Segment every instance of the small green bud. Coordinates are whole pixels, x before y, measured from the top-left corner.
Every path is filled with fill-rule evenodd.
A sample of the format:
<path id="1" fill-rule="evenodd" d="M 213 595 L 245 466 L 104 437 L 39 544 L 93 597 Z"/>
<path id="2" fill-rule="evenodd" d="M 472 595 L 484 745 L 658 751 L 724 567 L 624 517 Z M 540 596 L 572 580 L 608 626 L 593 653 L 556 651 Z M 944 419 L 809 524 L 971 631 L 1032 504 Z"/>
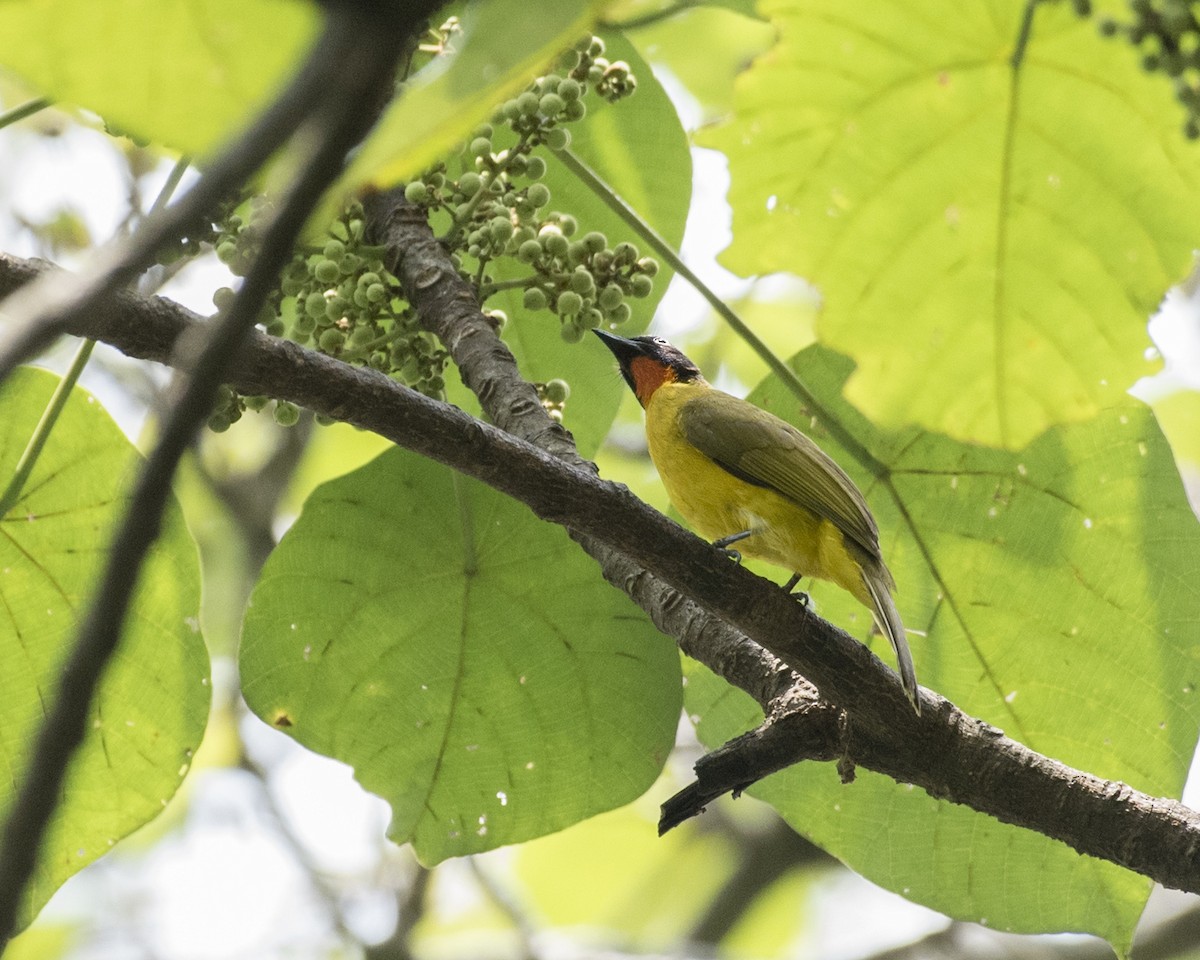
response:
<path id="1" fill-rule="evenodd" d="M 357 271 L 362 265 L 362 258 L 352 253 L 347 253 L 341 259 L 338 264 L 340 272 L 344 275 L 350 275 Z"/>
<path id="2" fill-rule="evenodd" d="M 406 186 L 404 193 L 406 200 L 417 205 L 428 201 L 429 193 L 427 185 L 422 181 L 413 181 Z"/>
<path id="3" fill-rule="evenodd" d="M 570 122 L 576 122 L 583 119 L 587 112 L 586 104 L 581 100 L 576 100 L 567 103 L 562 114 L 563 119 Z"/>
<path id="4" fill-rule="evenodd" d="M 587 296 L 594 292 L 595 288 L 595 283 L 594 278 L 589 270 L 583 266 L 578 266 L 572 274 L 569 281 L 571 289 L 582 296 Z"/>
<path id="5" fill-rule="evenodd" d="M 578 100 L 582 93 L 582 88 L 578 81 L 570 77 L 565 77 L 560 82 L 556 93 L 567 103 Z"/>
<path id="6" fill-rule="evenodd" d="M 517 254 L 518 260 L 525 263 L 531 263 L 537 260 L 542 254 L 542 246 L 537 240 L 529 240 L 522 243 L 518 249 Z"/>
<path id="7" fill-rule="evenodd" d="M 327 297 L 325 310 L 327 318 L 335 321 L 341 318 L 346 312 L 350 305 L 349 301 L 339 293 L 331 297 Z"/>
<path id="8" fill-rule="evenodd" d="M 231 419 L 226 412 L 213 412 L 210 416 L 207 422 L 207 426 L 213 433 L 222 433 L 227 431 L 233 423 Z"/>
<path id="9" fill-rule="evenodd" d="M 632 295 L 636 297 L 641 298 L 648 296 L 651 292 L 653 288 L 653 282 L 649 277 L 642 274 L 636 274 L 630 280 L 630 286 Z"/>
<path id="10" fill-rule="evenodd" d="M 489 231 L 494 241 L 502 244 L 507 242 L 514 234 L 515 228 L 511 220 L 506 217 L 497 217 L 490 221 L 489 226 Z"/>
<path id="11" fill-rule="evenodd" d="M 570 243 L 561 233 L 556 231 L 543 237 L 542 242 L 547 254 L 558 259 L 566 259 L 569 254 Z"/>
<path id="12" fill-rule="evenodd" d="M 482 179 L 478 173 L 468 171 L 461 176 L 458 182 L 458 188 L 466 198 L 472 197 L 478 192 L 482 185 Z"/>
<path id="13" fill-rule="evenodd" d="M 544 159 L 539 156 L 529 156 L 526 163 L 525 175 L 531 179 L 538 180 L 546 174 L 546 164 Z"/>
<path id="14" fill-rule="evenodd" d="M 575 217 L 569 214 L 554 214 L 560 229 L 564 236 L 571 237 L 577 232 L 578 226 L 578 222 Z"/>
<path id="15" fill-rule="evenodd" d="M 526 309 L 532 311 L 540 310 L 546 307 L 548 302 L 546 294 L 544 290 L 538 287 L 530 287 L 525 290 L 523 296 L 523 304 Z"/>
<path id="16" fill-rule="evenodd" d="M 374 272 L 369 271 L 359 275 L 357 282 L 357 287 L 368 287 L 381 282 L 379 275 Z"/>
<path id="17" fill-rule="evenodd" d="M 336 283 L 341 276 L 339 263 L 331 259 L 323 259 L 318 261 L 314 269 L 314 275 L 319 282 L 326 284 Z"/>
<path id="18" fill-rule="evenodd" d="M 571 136 L 569 131 L 561 127 L 556 127 L 547 131 L 545 139 L 546 144 L 550 149 L 557 150 L 562 150 L 567 148 L 571 141 Z"/>
<path id="19" fill-rule="evenodd" d="M 615 284 L 610 283 L 604 287 L 598 298 L 598 303 L 602 310 L 610 312 L 623 302 L 624 296 L 623 291 Z"/>
<path id="20" fill-rule="evenodd" d="M 580 342 L 583 338 L 585 330 L 574 323 L 564 323 L 560 329 L 560 333 L 564 341 L 574 344 Z"/>
<path id="21" fill-rule="evenodd" d="M 381 283 L 374 283 L 369 286 L 366 291 L 368 301 L 372 303 L 378 303 L 384 300 L 387 295 L 387 288 Z"/>
<path id="22" fill-rule="evenodd" d="M 248 396 L 243 398 L 243 402 L 246 409 L 256 412 L 260 411 L 265 408 L 270 401 L 270 397 L 263 395 L 256 395 L 254 396 Z"/>
<path id="23" fill-rule="evenodd" d="M 570 394 L 570 388 L 568 383 L 562 379 L 552 379 L 545 384 L 544 395 L 547 401 L 556 404 L 562 404 L 567 400 Z"/>
<path id="24" fill-rule="evenodd" d="M 541 113 L 551 118 L 555 117 L 562 111 L 565 106 L 565 102 L 563 98 L 556 93 L 548 93 L 540 99 L 539 105 Z"/>
<path id="25" fill-rule="evenodd" d="M 540 98 L 534 93 L 530 91 L 526 91 L 517 98 L 517 103 L 522 114 L 529 116 L 533 116 L 537 113 L 540 106 Z"/>
<path id="26" fill-rule="evenodd" d="M 631 315 L 631 309 L 628 303 L 623 302 L 608 312 L 608 318 L 610 322 L 618 325 L 627 322 Z"/>
<path id="27" fill-rule="evenodd" d="M 330 327 L 322 332 L 319 339 L 319 346 L 322 351 L 328 353 L 333 353 L 337 351 L 344 345 L 346 338 L 343 331 L 335 327 Z"/>
<path id="28" fill-rule="evenodd" d="M 273 412 L 273 417 L 276 423 L 282 426 L 293 426 L 299 421 L 300 411 L 298 406 L 290 402 L 281 400 L 276 402 Z"/>
<path id="29" fill-rule="evenodd" d="M 505 102 L 501 108 L 505 119 L 511 122 L 519 119 L 523 114 L 519 100 L 515 98 Z"/>
<path id="30" fill-rule="evenodd" d="M 217 246 L 216 251 L 218 258 L 222 263 L 229 264 L 234 260 L 237 254 L 237 244 L 231 240 L 224 240 Z"/>
<path id="31" fill-rule="evenodd" d="M 660 269 L 658 261 L 651 257 L 644 257 L 639 259 L 636 265 L 636 269 L 641 273 L 649 277 L 653 277 L 657 275 Z"/>
<path id="32" fill-rule="evenodd" d="M 581 309 L 583 305 L 582 297 L 576 292 L 572 290 L 568 290 L 559 294 L 556 307 L 557 313 L 561 316 L 569 316 L 577 314 Z"/>
<path id="33" fill-rule="evenodd" d="M 232 304 L 236 296 L 235 291 L 231 288 L 222 286 L 216 289 L 213 294 L 212 301 L 217 310 L 222 311 L 227 311 Z"/>
<path id="34" fill-rule="evenodd" d="M 299 337 L 306 337 L 310 335 L 315 331 L 317 324 L 316 318 L 312 317 L 306 313 L 297 316 L 292 324 L 293 334 Z"/>
<path id="35" fill-rule="evenodd" d="M 492 150 L 492 142 L 489 138 L 483 137 L 477 137 L 470 143 L 469 152 L 473 155 L 482 157 L 491 155 Z"/>
<path id="36" fill-rule="evenodd" d="M 551 195 L 548 187 L 541 183 L 534 183 L 528 189 L 526 194 L 529 202 L 538 208 L 544 207 L 550 200 Z"/>
<path id="37" fill-rule="evenodd" d="M 326 305 L 326 300 L 323 293 L 319 292 L 312 292 L 306 298 L 304 304 L 304 310 L 307 315 L 315 319 L 325 315 Z"/>
<path id="38" fill-rule="evenodd" d="M 327 260 L 340 261 L 346 252 L 344 243 L 334 238 L 327 241 L 323 249 L 323 255 Z"/>
<path id="39" fill-rule="evenodd" d="M 582 238 L 582 242 L 589 253 L 597 253 L 605 249 L 607 245 L 607 239 L 604 234 L 598 231 L 591 231 Z"/>
<path id="40" fill-rule="evenodd" d="M 621 265 L 631 265 L 635 263 L 638 257 L 638 251 L 636 246 L 628 242 L 621 242 L 614 248 L 613 252 L 616 264 Z"/>
<path id="41" fill-rule="evenodd" d="M 281 318 L 275 317 L 265 325 L 265 330 L 268 335 L 275 337 L 283 337 L 286 333 L 286 324 Z"/>
<path id="42" fill-rule="evenodd" d="M 601 312 L 593 307 L 589 307 L 580 314 L 577 321 L 580 325 L 587 329 L 594 329 L 600 327 L 603 320 Z"/>

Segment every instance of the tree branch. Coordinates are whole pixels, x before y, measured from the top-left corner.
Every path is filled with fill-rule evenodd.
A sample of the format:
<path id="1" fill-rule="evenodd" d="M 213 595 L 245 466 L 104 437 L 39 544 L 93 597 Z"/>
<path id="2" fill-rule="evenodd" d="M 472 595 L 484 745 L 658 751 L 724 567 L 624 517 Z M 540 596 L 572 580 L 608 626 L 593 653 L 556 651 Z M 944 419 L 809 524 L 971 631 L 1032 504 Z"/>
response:
<path id="1" fill-rule="evenodd" d="M 850 713 L 849 729 L 822 743 L 820 756 L 844 755 L 858 765 L 921 787 L 934 796 L 962 804 L 1067 843 L 1078 852 L 1109 860 L 1172 887 L 1200 893 L 1200 816 L 1177 801 L 1149 796 L 1123 784 L 1097 778 L 1036 753 L 933 693 L 923 690 L 923 714 L 914 716 L 894 674 L 863 645 L 794 602 L 774 585 L 733 564 L 704 542 L 650 508 L 627 491 L 448 406 L 400 386 L 389 378 L 254 332 L 232 370 L 231 380 L 242 393 L 274 395 L 362 427 L 480 480 L 527 504 L 536 515 L 591 537 L 624 555 L 737 629 L 818 685 L 824 697 Z M 167 363 L 177 337 L 197 320 L 177 305 L 127 296 L 122 299 L 135 316 L 117 318 L 115 309 L 98 310 L 72 320 L 71 332 L 104 340 L 133 355 Z M 0 255 L 0 290 L 12 285 L 13 275 L 37 270 L 27 263 Z"/>

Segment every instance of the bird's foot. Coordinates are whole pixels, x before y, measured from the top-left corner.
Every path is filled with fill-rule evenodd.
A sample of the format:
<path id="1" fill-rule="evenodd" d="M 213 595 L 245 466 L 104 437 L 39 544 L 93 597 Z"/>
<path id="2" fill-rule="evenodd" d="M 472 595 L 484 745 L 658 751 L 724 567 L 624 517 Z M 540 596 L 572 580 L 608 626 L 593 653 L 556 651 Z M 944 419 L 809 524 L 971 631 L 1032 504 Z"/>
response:
<path id="1" fill-rule="evenodd" d="M 783 587 L 784 591 L 793 596 L 801 606 L 808 608 L 810 601 L 810 597 L 806 592 L 800 591 L 793 593 L 794 589 L 801 579 L 802 575 L 795 572 Z"/>
<path id="2" fill-rule="evenodd" d="M 740 564 L 742 557 L 741 552 L 730 548 L 731 544 L 738 542 L 752 535 L 754 531 L 750 530 L 745 530 L 713 541 L 713 546 L 719 550 L 736 563 Z"/>

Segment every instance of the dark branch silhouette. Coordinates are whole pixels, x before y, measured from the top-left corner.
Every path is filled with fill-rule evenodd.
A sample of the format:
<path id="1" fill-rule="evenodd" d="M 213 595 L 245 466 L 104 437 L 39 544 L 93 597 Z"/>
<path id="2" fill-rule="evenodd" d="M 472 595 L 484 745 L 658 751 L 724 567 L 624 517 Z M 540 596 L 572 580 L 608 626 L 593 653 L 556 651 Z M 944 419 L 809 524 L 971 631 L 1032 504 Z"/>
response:
<path id="1" fill-rule="evenodd" d="M 126 516 L 116 534 L 100 584 L 61 673 L 59 689 L 40 731 L 0 839 L 0 946 L 12 937 L 41 843 L 60 796 L 69 760 L 83 739 L 94 693 L 118 644 L 128 606 L 144 558 L 159 533 L 162 513 L 179 460 L 211 410 L 217 391 L 286 261 L 309 214 L 342 170 L 347 152 L 361 140 L 373 123 L 406 39 L 430 12 L 420 4 L 409 5 L 401 15 L 391 3 L 329 3 L 324 28 L 296 79 L 216 167 L 229 177 L 234 171 L 248 177 L 247 158 L 269 155 L 284 135 L 305 128 L 298 173 L 265 232 L 261 250 L 229 310 L 200 336 L 178 398 L 164 420 L 159 441 L 140 472 Z M 135 275 L 168 236 L 177 235 L 240 181 L 209 185 L 199 200 L 185 200 L 140 231 L 113 264 L 105 264 L 63 287 L 71 293 L 43 305 L 38 283 L 12 309 L 18 333 L 0 353 L 0 379 L 19 361 Z M 21 314 L 32 303 L 28 317 Z"/>

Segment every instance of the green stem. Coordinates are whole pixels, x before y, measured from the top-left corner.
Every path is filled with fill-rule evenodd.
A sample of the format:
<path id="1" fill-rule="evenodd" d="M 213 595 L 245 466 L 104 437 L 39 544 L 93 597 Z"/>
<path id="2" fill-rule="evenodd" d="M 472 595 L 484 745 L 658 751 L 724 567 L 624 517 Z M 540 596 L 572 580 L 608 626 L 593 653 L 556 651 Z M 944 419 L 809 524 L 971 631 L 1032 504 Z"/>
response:
<path id="1" fill-rule="evenodd" d="M 176 162 L 169 174 L 162 188 L 152 204 L 147 216 L 152 216 L 165 206 L 178 186 L 190 163 L 190 158 L 184 154 Z"/>
<path id="2" fill-rule="evenodd" d="M 524 151 L 528 143 L 530 134 L 526 133 L 521 135 L 517 143 L 510 149 L 504 162 L 495 166 L 486 182 L 481 183 L 479 191 L 468 201 L 453 218 L 452 228 L 441 241 L 448 249 L 454 246 L 465 225 L 486 196 L 491 195 L 490 185 L 507 172 L 513 158 Z"/>
<path id="3" fill-rule="evenodd" d="M 1032 32 L 1032 27 L 1035 10 L 1041 0 L 1027 0 L 1023 13 L 1016 44 L 1010 59 L 1010 66 L 1015 70 L 1020 69 Z"/>
<path id="4" fill-rule="evenodd" d="M 28 443 L 18 462 L 8 486 L 0 496 L 0 518 L 4 517 L 16 503 L 43 449 L 48 438 L 95 346 L 95 341 L 89 339 L 82 342 L 66 374 L 57 386 Z"/>
<path id="5" fill-rule="evenodd" d="M 0 129 L 26 118 L 50 106 L 52 102 L 51 98 L 41 97 L 27 102 L 0 114 Z"/>
<path id="6" fill-rule="evenodd" d="M 649 26 L 693 8 L 699 5 L 693 0 L 678 0 L 676 2 L 656 11 L 618 21 L 601 20 L 601 24 L 606 30 L 623 31 Z"/>
<path id="7" fill-rule="evenodd" d="M 457 471 L 452 471 L 452 480 L 459 513 L 459 517 L 463 535 L 463 572 L 468 578 L 478 573 L 478 556 L 474 536 L 473 516 L 467 488 L 467 479 Z"/>
<path id="8" fill-rule="evenodd" d="M 875 477 L 884 478 L 888 472 L 887 466 L 867 450 L 815 396 L 799 378 L 793 369 L 773 353 L 739 316 L 690 270 L 670 245 L 594 172 L 577 156 L 568 149 L 557 151 L 558 158 L 615 213 L 632 229 L 678 274 L 690 283 L 768 366 L 842 447 L 865 469 Z"/>
<path id="9" fill-rule="evenodd" d="M 484 285 L 479 288 L 480 302 L 484 301 L 494 294 L 505 290 L 526 288 L 545 279 L 541 276 L 536 274 L 523 278 L 496 281 Z"/>

